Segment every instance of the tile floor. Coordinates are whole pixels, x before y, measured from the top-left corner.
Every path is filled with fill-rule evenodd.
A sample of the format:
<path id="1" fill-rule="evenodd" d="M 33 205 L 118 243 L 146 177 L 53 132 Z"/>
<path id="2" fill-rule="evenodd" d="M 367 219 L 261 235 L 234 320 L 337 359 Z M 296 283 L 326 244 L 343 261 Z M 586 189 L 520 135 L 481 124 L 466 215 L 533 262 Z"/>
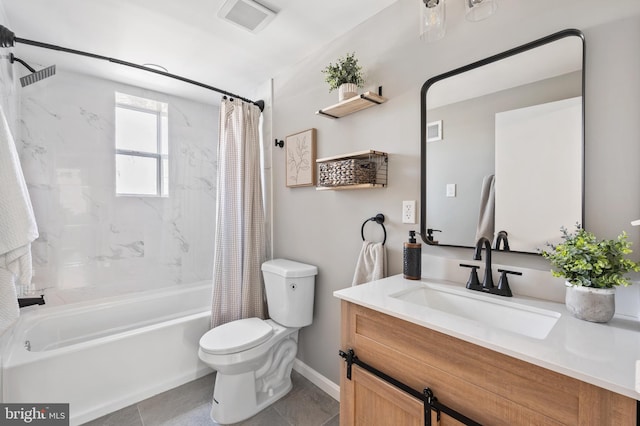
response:
<path id="1" fill-rule="evenodd" d="M 85 424 L 91 426 L 194 426 L 217 425 L 209 418 L 215 373 L 201 378 Z M 292 373 L 293 389 L 284 397 L 255 416 L 236 425 L 249 426 L 339 426 L 339 403 L 294 370 Z"/>

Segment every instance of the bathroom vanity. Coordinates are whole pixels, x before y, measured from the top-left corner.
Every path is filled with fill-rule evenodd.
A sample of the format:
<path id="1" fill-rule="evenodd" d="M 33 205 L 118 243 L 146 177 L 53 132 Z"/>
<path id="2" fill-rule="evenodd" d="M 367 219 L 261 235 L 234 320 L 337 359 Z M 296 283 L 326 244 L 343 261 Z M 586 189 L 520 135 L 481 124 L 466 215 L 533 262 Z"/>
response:
<path id="1" fill-rule="evenodd" d="M 455 283 L 435 280 L 410 281 L 400 275 L 334 292 L 342 304 L 341 350 L 352 349 L 359 360 L 419 392 L 428 387 L 440 403 L 481 424 L 502 425 L 537 424 L 592 425 L 637 425 L 636 361 L 640 358 L 640 323 L 616 317 L 608 324 L 595 324 L 573 318 L 562 304 L 517 296 L 508 299 L 470 291 Z M 343 362 L 341 374 L 341 425 L 425 424 L 423 402 L 384 379 L 356 365 L 351 366 L 351 379 L 347 378 L 347 363 Z M 440 425 L 461 423 L 441 412 Z M 431 424 L 438 424 L 434 413 Z"/>

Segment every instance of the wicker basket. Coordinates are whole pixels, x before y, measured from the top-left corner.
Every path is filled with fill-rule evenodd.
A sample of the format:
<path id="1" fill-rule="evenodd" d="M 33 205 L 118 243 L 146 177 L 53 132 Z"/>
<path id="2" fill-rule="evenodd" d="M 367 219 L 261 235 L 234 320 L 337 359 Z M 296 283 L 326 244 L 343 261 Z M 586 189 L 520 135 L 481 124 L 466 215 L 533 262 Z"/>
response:
<path id="1" fill-rule="evenodd" d="M 361 184 L 372 184 L 376 183 L 376 177 L 377 171 L 375 162 L 368 159 L 345 159 L 347 160 L 330 161 L 319 164 L 319 181 L 318 185 L 328 187 Z"/>

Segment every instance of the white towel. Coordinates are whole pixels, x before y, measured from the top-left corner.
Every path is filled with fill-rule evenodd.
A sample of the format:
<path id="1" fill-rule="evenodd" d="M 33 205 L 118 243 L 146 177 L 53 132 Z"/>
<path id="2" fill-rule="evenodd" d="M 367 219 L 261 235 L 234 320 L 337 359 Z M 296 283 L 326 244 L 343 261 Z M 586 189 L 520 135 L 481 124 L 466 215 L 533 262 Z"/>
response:
<path id="1" fill-rule="evenodd" d="M 482 184 L 479 214 L 476 236 L 475 241 L 477 241 L 482 237 L 486 237 L 492 244 L 495 231 L 495 195 L 494 186 L 495 180 L 494 175 L 489 175 L 484 177 Z"/>
<path id="2" fill-rule="evenodd" d="M 19 313 L 15 287 L 16 280 L 23 285 L 30 285 L 32 276 L 31 243 L 39 236 L 33 210 L 22 171 L 14 140 L 10 132 L 4 113 L 0 107 L 0 270 L 0 304 L 0 335 L 18 317 Z"/>
<path id="3" fill-rule="evenodd" d="M 381 279 L 386 277 L 386 249 L 382 243 L 373 243 L 368 241 L 364 241 L 361 250 L 357 263 L 353 279 L 352 286 L 371 281 Z"/>

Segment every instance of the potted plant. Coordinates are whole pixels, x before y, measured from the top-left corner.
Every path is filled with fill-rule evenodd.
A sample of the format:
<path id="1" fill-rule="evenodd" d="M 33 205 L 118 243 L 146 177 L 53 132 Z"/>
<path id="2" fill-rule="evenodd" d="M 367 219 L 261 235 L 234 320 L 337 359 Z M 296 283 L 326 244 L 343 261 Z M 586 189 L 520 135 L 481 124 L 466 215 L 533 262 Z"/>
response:
<path id="1" fill-rule="evenodd" d="M 551 251 L 542 251 L 542 255 L 551 262 L 553 276 L 565 278 L 567 287 L 565 303 L 569 311 L 578 318 L 594 322 L 607 322 L 612 318 L 615 312 L 615 286 L 627 286 L 631 284 L 625 274 L 632 271 L 640 271 L 640 265 L 625 257 L 632 252 L 625 231 L 613 240 L 602 240 L 598 241 L 594 234 L 585 230 L 580 224 L 576 224 L 576 231 L 571 233 L 565 227 L 561 228 L 563 242 L 556 245 L 547 243 Z"/>
<path id="2" fill-rule="evenodd" d="M 359 64 L 354 52 L 342 57 L 340 57 L 335 64 L 329 64 L 322 72 L 326 75 L 325 80 L 329 85 L 330 92 L 336 89 L 339 91 L 339 102 L 356 96 L 358 87 L 363 87 L 364 83 L 362 68 Z"/>

